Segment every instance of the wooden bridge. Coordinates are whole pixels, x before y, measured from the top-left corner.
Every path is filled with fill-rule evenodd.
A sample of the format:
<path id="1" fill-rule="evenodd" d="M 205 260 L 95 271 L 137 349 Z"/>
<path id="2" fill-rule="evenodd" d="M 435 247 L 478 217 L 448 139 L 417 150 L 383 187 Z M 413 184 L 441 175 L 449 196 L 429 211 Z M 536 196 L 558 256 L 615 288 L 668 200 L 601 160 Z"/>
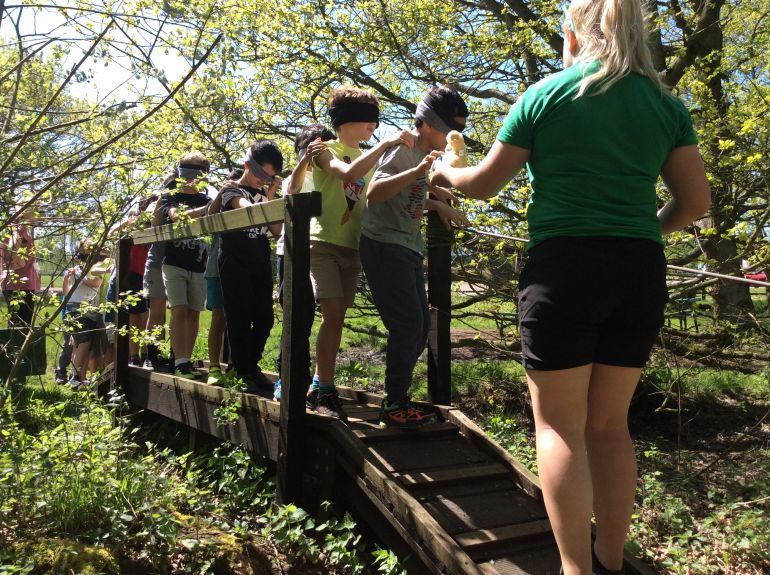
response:
<path id="1" fill-rule="evenodd" d="M 136 233 L 120 242 L 118 292 L 123 292 L 120 270 L 128 270 L 128 246 L 245 228 L 285 220 L 286 232 L 285 252 L 282 398 L 280 404 L 269 397 L 241 394 L 239 419 L 233 426 L 216 426 L 214 412 L 231 391 L 172 376 L 128 366 L 127 336 L 118 337 L 113 384 L 121 387 L 130 403 L 206 433 L 240 445 L 277 463 L 277 496 L 280 503 L 292 502 L 320 514 L 322 501 L 331 501 L 337 511 L 350 511 L 366 534 L 396 552 L 410 573 L 469 575 L 557 574 L 561 563 L 544 507 L 537 478 L 457 409 L 447 405 L 437 405 L 442 421 L 417 432 L 379 428 L 378 415 L 382 396 L 339 387 L 349 424 L 305 411 L 309 342 L 292 336 L 312 312 L 312 303 L 302 300 L 309 287 L 309 220 L 320 212 L 320 194 L 312 192 L 204 218 L 179 226 L 165 226 Z M 435 403 L 450 403 L 449 313 L 435 313 L 429 341 L 429 391 Z M 433 241 L 429 251 L 429 298 L 434 308 L 449 311 L 449 241 Z M 652 574 L 651 570 L 629 556 L 625 570 L 631 575 Z M 127 325 L 127 313 L 119 310 L 118 327 Z"/>

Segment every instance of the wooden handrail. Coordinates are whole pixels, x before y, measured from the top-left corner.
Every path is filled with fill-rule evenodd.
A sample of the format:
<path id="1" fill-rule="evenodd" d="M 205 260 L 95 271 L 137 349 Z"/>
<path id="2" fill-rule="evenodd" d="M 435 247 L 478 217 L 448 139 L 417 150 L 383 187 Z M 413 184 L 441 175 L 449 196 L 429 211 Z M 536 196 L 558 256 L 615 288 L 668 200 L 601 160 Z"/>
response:
<path id="1" fill-rule="evenodd" d="M 285 198 L 280 198 L 268 202 L 264 202 L 250 206 L 197 218 L 185 223 L 168 224 L 136 231 L 131 234 L 135 245 L 185 239 L 217 233 L 227 232 L 284 221 L 284 210 Z"/>

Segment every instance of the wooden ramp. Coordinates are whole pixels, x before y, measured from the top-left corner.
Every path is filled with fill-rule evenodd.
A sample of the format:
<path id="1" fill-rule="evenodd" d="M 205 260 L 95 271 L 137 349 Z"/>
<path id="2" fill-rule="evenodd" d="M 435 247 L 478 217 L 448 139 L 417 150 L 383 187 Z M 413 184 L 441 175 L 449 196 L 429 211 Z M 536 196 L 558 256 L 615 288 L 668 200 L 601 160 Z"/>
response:
<path id="1" fill-rule="evenodd" d="M 537 478 L 492 440 L 457 408 L 438 407 L 444 421 L 425 429 L 409 432 L 378 427 L 379 395 L 339 387 L 349 420 L 348 424 L 307 412 L 305 424 L 303 495 L 305 508 L 318 510 L 322 501 L 331 500 L 337 509 L 350 511 L 361 526 L 398 554 L 411 573 L 470 575 L 558 574 L 560 562 L 541 498 Z M 265 390 L 265 397 L 242 393 L 240 421 L 231 426 L 217 428 L 212 415 L 230 391 L 164 374 L 152 373 L 139 368 L 129 368 L 129 381 L 123 386 L 130 403 L 217 437 L 246 446 L 251 451 L 277 462 L 280 405 L 269 397 L 273 392 Z M 653 573 L 641 563 L 629 558 L 625 569 L 629 575 Z"/>

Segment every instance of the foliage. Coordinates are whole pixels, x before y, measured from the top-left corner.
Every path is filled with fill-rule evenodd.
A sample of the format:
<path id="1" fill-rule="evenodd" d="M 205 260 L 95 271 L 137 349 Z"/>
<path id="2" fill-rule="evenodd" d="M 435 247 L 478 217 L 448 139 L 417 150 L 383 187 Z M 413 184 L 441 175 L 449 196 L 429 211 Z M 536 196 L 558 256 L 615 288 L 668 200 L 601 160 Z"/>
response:
<path id="1" fill-rule="evenodd" d="M 69 569 L 79 572 L 117 573 L 117 557 L 127 557 L 155 570 L 179 569 L 197 573 L 217 572 L 223 562 L 234 564 L 247 560 L 245 549 L 259 534 L 273 541 L 289 559 L 320 567 L 331 573 L 363 573 L 369 562 L 361 537 L 349 516 L 317 522 L 295 506 L 274 507 L 275 487 L 267 472 L 243 448 L 223 445 L 198 453 L 179 453 L 149 441 L 127 416 L 121 415 L 122 399 L 116 396 L 106 408 L 85 392 L 58 394 L 25 387 L 24 417 L 4 409 L 0 434 L 0 573 L 54 573 Z M 380 550 L 370 560 L 378 559 L 380 573 L 401 574 L 396 557 Z"/>

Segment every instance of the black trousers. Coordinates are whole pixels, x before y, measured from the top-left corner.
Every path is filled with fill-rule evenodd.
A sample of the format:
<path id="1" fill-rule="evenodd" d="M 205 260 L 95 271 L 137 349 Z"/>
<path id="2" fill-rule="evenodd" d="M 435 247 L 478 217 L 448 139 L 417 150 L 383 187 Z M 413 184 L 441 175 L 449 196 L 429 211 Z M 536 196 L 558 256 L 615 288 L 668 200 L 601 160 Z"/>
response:
<path id="1" fill-rule="evenodd" d="M 230 348 L 232 365 L 237 375 L 245 380 L 253 379 L 259 371 L 258 364 L 262 357 L 265 345 L 274 323 L 272 291 L 273 287 L 272 269 L 269 258 L 259 265 L 246 266 L 238 259 L 221 252 L 219 258 L 220 281 L 222 285 L 225 317 Z"/>

